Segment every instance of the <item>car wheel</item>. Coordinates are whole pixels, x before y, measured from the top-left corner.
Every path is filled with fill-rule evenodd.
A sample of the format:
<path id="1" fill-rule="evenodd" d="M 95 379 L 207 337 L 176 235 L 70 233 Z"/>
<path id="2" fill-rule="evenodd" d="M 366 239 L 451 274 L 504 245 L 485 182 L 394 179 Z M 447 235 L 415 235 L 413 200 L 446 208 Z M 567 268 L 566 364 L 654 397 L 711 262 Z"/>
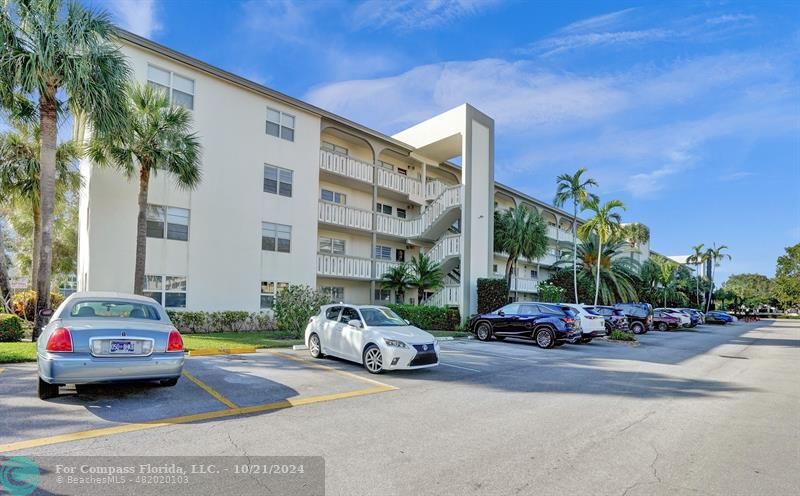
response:
<path id="1" fill-rule="evenodd" d="M 177 377 L 175 378 L 167 379 L 159 381 L 160 386 L 165 387 L 171 387 L 175 386 L 178 382 L 179 378 Z"/>
<path id="2" fill-rule="evenodd" d="M 535 340 L 537 344 L 540 348 L 547 349 L 552 348 L 555 343 L 555 337 L 553 331 L 547 328 L 542 328 L 536 332 L 535 336 Z"/>
<path id="3" fill-rule="evenodd" d="M 658 324 L 658 330 L 663 332 L 668 330 L 668 326 L 666 323 L 662 322 Z"/>
<path id="4" fill-rule="evenodd" d="M 370 345 L 365 350 L 363 356 L 363 364 L 367 371 L 373 374 L 380 374 L 383 370 L 383 358 L 380 349 L 375 345 Z"/>
<path id="5" fill-rule="evenodd" d="M 642 334 L 644 329 L 643 324 L 637 322 L 631 325 L 631 330 L 632 330 L 634 334 Z"/>
<path id="6" fill-rule="evenodd" d="M 476 330 L 476 338 L 482 341 L 486 341 L 490 339 L 492 333 L 490 324 L 486 322 L 481 322 L 478 326 Z"/>
<path id="7" fill-rule="evenodd" d="M 38 385 L 37 389 L 38 397 L 43 400 L 53 398 L 59 396 L 59 386 L 54 384 L 47 383 L 40 378 L 38 378 Z"/>
<path id="8" fill-rule="evenodd" d="M 593 338 L 589 337 L 587 338 L 581 338 L 581 340 L 580 342 L 584 344 L 587 344 L 591 342 Z"/>
<path id="9" fill-rule="evenodd" d="M 319 359 L 324 357 L 323 353 L 321 351 L 321 345 L 320 340 L 317 334 L 311 334 L 309 341 L 309 351 L 312 358 Z"/>

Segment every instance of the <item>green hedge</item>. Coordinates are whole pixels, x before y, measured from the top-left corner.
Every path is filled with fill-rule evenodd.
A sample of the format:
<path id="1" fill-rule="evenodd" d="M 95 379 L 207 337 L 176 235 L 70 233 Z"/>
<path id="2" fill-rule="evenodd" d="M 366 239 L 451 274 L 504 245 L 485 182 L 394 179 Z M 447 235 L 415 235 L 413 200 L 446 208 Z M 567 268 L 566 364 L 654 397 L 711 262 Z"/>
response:
<path id="1" fill-rule="evenodd" d="M 168 310 L 167 313 L 177 329 L 183 333 L 203 333 L 228 331 L 239 332 L 276 330 L 277 326 L 275 320 L 268 314 L 259 312 L 251 313 L 244 311 L 198 312 Z"/>
<path id="2" fill-rule="evenodd" d="M 411 324 L 424 330 L 434 330 L 455 331 L 460 324 L 460 314 L 457 308 L 438 307 L 423 305 L 415 305 L 393 304 L 387 306 L 397 313 L 401 317 L 409 321 Z"/>
<path id="3" fill-rule="evenodd" d="M 0 313 L 0 342 L 17 342 L 22 340 L 24 334 L 22 326 L 22 320 L 17 316 L 13 314 L 4 314 Z"/>
<path id="4" fill-rule="evenodd" d="M 479 278 L 477 281 L 477 293 L 478 313 L 486 313 L 491 312 L 503 306 L 507 303 L 509 288 L 505 279 L 499 278 Z"/>

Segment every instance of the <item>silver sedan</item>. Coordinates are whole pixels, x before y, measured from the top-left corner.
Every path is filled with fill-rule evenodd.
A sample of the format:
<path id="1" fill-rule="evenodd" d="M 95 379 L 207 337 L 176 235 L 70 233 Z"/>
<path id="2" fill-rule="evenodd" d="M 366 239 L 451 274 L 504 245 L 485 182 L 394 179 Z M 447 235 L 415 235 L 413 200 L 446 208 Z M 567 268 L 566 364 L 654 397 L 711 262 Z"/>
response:
<path id="1" fill-rule="evenodd" d="M 58 396 L 60 385 L 71 384 L 81 385 L 130 381 L 158 381 L 165 386 L 175 386 L 181 374 L 184 362 L 183 340 L 162 307 L 151 298 L 117 293 L 100 293 L 87 292 L 70 295 L 56 310 L 37 341 L 38 395 L 42 399 Z"/>

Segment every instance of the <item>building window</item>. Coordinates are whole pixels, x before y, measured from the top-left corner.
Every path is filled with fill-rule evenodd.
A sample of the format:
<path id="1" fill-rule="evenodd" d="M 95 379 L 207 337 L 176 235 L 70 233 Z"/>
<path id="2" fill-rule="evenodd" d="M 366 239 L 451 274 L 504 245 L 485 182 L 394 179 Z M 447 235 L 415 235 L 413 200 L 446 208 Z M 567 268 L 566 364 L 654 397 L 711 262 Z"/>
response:
<path id="1" fill-rule="evenodd" d="M 262 250 L 269 251 L 273 251 L 289 253 L 291 248 L 291 226 L 272 223 L 262 222 Z"/>
<path id="2" fill-rule="evenodd" d="M 347 148 L 328 142 L 322 140 L 321 148 L 325 150 L 343 155 L 349 155 L 349 151 Z"/>
<path id="3" fill-rule="evenodd" d="M 406 217 L 406 211 L 405 209 L 397 208 L 397 217 L 405 219 Z"/>
<path id="4" fill-rule="evenodd" d="M 396 252 L 396 256 L 395 260 L 399 262 L 404 262 L 405 260 L 405 250 L 403 249 L 397 249 Z"/>
<path id="5" fill-rule="evenodd" d="M 144 295 L 152 298 L 166 308 L 186 308 L 187 281 L 186 277 L 179 276 L 145 275 Z"/>
<path id="6" fill-rule="evenodd" d="M 264 165 L 264 192 L 276 194 L 287 197 L 292 197 L 293 173 L 291 170 L 270 165 Z"/>
<path id="7" fill-rule="evenodd" d="M 534 269 L 533 269 L 531 270 L 530 271 L 530 277 L 533 279 L 538 279 L 538 270 Z"/>
<path id="8" fill-rule="evenodd" d="M 341 204 L 346 204 L 346 195 L 342 193 L 337 192 L 325 189 L 321 189 L 321 200 Z"/>
<path id="9" fill-rule="evenodd" d="M 338 239 L 326 237 L 319 237 L 319 252 L 327 254 L 344 255 L 345 253 L 345 240 Z"/>
<path id="10" fill-rule="evenodd" d="M 295 116 L 268 107 L 267 112 L 266 133 L 269 135 L 281 138 L 290 141 L 294 141 L 295 123 Z"/>
<path id="11" fill-rule="evenodd" d="M 392 164 L 385 162 L 381 160 L 378 160 L 378 166 L 385 169 L 392 171 L 394 170 L 394 166 Z"/>
<path id="12" fill-rule="evenodd" d="M 383 204 L 381 203 L 377 203 L 376 206 L 376 211 L 383 214 L 392 215 L 393 207 L 390 205 Z"/>
<path id="13" fill-rule="evenodd" d="M 392 255 L 392 248 L 388 246 L 375 245 L 375 258 L 381 260 L 387 260 L 391 261 Z"/>
<path id="14" fill-rule="evenodd" d="M 374 296 L 374 300 L 377 302 L 387 302 L 387 303 L 391 302 L 391 289 L 375 289 Z"/>
<path id="15" fill-rule="evenodd" d="M 342 302 L 345 300 L 344 295 L 344 287 L 330 287 L 326 286 L 319 289 L 327 297 L 330 302 L 335 303 Z"/>
<path id="16" fill-rule="evenodd" d="M 181 106 L 193 111 L 194 89 L 194 81 L 178 74 L 149 65 L 148 68 L 148 85 L 160 91 L 167 96 L 171 104 Z"/>
<path id="17" fill-rule="evenodd" d="M 147 237 L 156 238 L 166 238 L 171 240 L 188 241 L 189 224 L 190 210 L 176 207 L 170 207 L 148 204 L 146 212 L 146 233 Z"/>
<path id="18" fill-rule="evenodd" d="M 276 299 L 280 296 L 281 292 L 287 288 L 289 284 L 286 282 L 261 281 L 260 298 L 260 309 L 273 309 Z"/>
<path id="19" fill-rule="evenodd" d="M 405 176 L 407 175 L 407 170 L 402 168 L 399 168 L 398 166 L 397 171 L 398 173 Z"/>
<path id="20" fill-rule="evenodd" d="M 493 272 L 496 273 L 498 272 L 498 266 L 499 265 L 495 264 L 493 266 Z"/>

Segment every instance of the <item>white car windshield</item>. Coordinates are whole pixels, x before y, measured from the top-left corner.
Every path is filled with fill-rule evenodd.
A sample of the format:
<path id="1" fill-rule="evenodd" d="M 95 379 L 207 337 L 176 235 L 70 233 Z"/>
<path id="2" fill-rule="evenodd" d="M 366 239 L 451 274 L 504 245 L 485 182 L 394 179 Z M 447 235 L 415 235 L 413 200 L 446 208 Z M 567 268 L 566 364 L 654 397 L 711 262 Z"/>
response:
<path id="1" fill-rule="evenodd" d="M 70 311 L 70 317 L 81 318 L 131 318 L 153 320 L 160 320 L 160 316 L 157 310 L 154 306 L 137 302 L 117 301 L 109 300 L 86 300 L 78 302 L 73 305 Z"/>
<path id="2" fill-rule="evenodd" d="M 365 324 L 369 326 L 404 326 L 408 325 L 406 322 L 390 309 L 385 307 L 376 307 L 372 308 L 360 308 L 361 313 Z"/>

